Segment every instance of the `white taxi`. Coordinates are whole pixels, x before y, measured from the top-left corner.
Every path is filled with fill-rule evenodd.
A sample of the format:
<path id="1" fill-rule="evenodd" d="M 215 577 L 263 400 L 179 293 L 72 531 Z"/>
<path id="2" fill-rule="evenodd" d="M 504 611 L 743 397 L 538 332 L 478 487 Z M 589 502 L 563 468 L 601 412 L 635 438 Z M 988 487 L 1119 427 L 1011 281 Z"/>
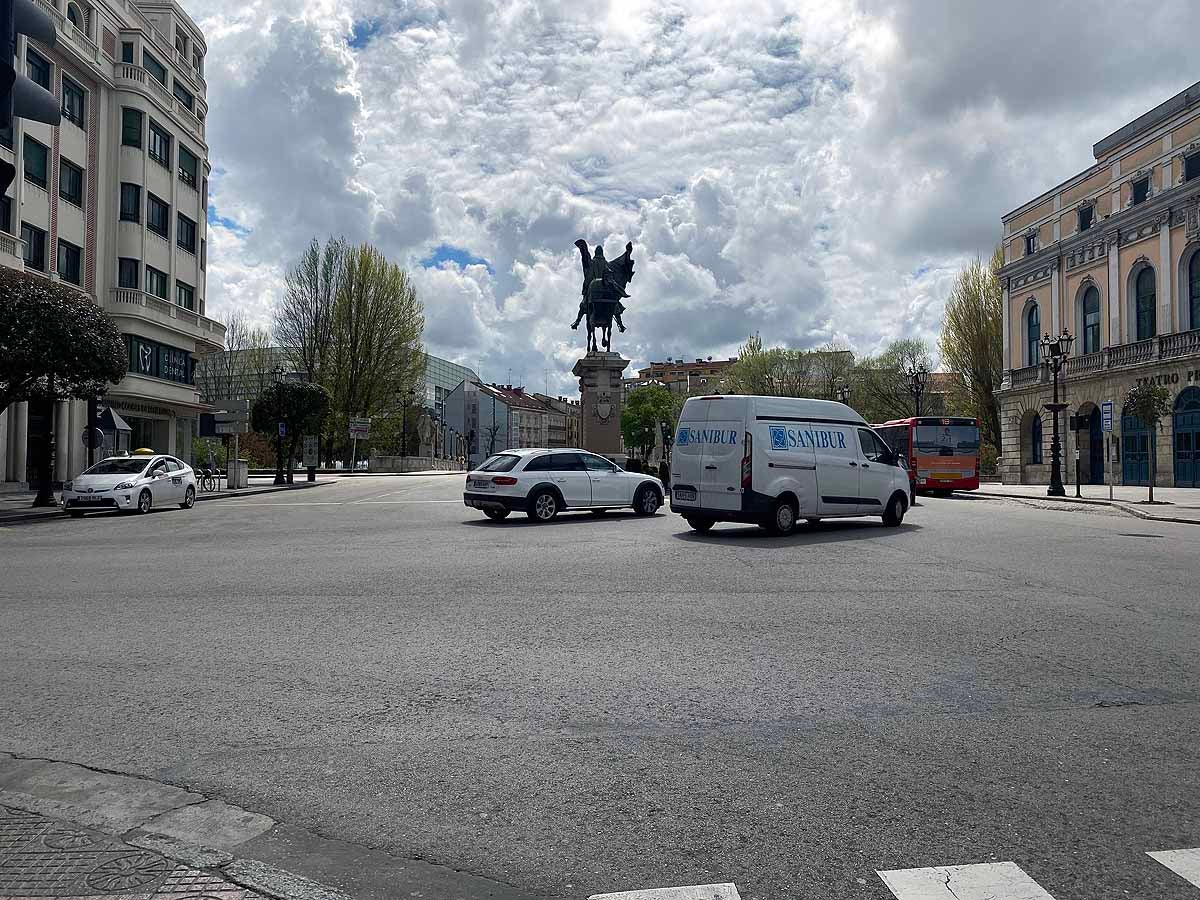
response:
<path id="1" fill-rule="evenodd" d="M 604 457 L 577 449 L 512 449 L 494 455 L 467 475 L 464 496 L 464 505 L 480 510 L 491 519 L 502 520 L 513 511 L 523 511 L 535 522 L 550 522 L 564 509 L 587 509 L 597 512 L 617 508 L 632 508 L 639 516 L 653 516 L 663 504 L 664 492 L 662 483 L 652 476 L 625 471 Z"/>
<path id="2" fill-rule="evenodd" d="M 140 455 L 116 456 L 104 459 L 63 485 L 61 505 L 64 512 L 73 517 L 78 517 L 90 510 L 135 510 L 140 513 L 147 513 L 156 505 L 178 504 L 181 508 L 190 509 L 194 505 L 196 494 L 195 476 L 191 467 L 174 457 L 158 454 Z"/>

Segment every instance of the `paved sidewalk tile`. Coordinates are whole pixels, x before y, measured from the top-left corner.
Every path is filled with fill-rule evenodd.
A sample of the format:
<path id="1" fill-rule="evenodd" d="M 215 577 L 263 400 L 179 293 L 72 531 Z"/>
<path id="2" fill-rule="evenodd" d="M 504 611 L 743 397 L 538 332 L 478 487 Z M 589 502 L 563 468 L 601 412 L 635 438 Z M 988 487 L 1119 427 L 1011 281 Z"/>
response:
<path id="1" fill-rule="evenodd" d="M 259 900 L 263 895 L 247 890 L 216 875 L 180 864 L 105 834 L 16 809 L 0 806 L 0 898 L 11 900 L 30 898 L 71 898 L 75 900 Z"/>

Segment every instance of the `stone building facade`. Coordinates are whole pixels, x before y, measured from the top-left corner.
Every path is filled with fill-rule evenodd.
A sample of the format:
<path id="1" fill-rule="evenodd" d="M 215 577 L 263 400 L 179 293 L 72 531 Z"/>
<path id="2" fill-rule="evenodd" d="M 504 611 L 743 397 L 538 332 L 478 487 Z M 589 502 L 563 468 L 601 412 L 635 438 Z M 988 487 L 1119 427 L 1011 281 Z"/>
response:
<path id="1" fill-rule="evenodd" d="M 1075 480 L 1075 449 L 1079 450 L 1079 480 L 1084 483 L 1148 484 L 1154 453 L 1159 486 L 1200 486 L 1200 86 L 1199 82 L 1094 144 L 1094 165 L 1003 217 L 1005 264 L 1001 271 L 1005 372 L 1000 393 L 1003 449 L 1000 471 L 1005 483 L 1043 483 L 1049 480 L 1052 419 L 1044 405 L 1051 402 L 1052 384 L 1037 342 L 1046 333 L 1070 332 L 1076 339 L 1059 381 L 1060 401 L 1069 405 L 1061 417 L 1064 480 Z M 1128 390 L 1143 380 L 1154 380 L 1172 391 L 1173 414 L 1156 435 L 1122 409 Z M 1103 402 L 1113 403 L 1112 432 L 1104 430 Z"/>
<path id="2" fill-rule="evenodd" d="M 53 48 L 21 36 L 16 49 L 18 64 L 62 103 L 62 122 L 57 126 L 16 119 L 12 131 L 0 134 L 0 157 L 16 166 L 17 176 L 0 203 L 0 263 L 73 286 L 113 316 L 130 354 L 127 374 L 100 401 L 132 429 L 132 447 L 148 447 L 189 460 L 201 404 L 193 376 L 197 359 L 224 346 L 225 327 L 205 315 L 207 196 L 209 167 L 205 130 L 207 107 L 204 71 L 207 48 L 202 32 L 176 0 L 35 0 L 54 20 L 57 34 Z M 42 440 L 48 431 L 55 435 L 55 481 L 70 479 L 87 465 L 82 437 L 87 421 L 87 402 L 75 400 L 53 404 L 18 403 L 0 412 L 0 480 L 20 485 L 28 481 Z"/>

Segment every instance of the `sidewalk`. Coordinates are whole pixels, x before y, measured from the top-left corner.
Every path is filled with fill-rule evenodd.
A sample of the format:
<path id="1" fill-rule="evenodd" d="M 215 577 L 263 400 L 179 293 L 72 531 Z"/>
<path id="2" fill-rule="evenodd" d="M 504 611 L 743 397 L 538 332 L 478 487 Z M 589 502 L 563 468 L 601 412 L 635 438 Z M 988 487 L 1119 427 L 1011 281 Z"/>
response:
<path id="1" fill-rule="evenodd" d="M 985 483 L 976 491 L 957 493 L 962 497 L 995 497 L 1036 500 L 1057 503 L 1079 503 L 1112 506 L 1136 517 L 1148 520 L 1200 525 L 1200 489 L 1158 487 L 1154 489 L 1155 502 L 1153 506 L 1146 503 L 1148 488 L 1144 486 L 1112 486 L 1113 500 L 1109 501 L 1109 485 L 1084 485 L 1080 486 L 1081 498 L 1075 498 L 1075 484 L 1066 485 L 1067 496 L 1063 498 L 1047 497 L 1047 485 L 1007 485 L 995 483 Z"/>
<path id="2" fill-rule="evenodd" d="M 543 900 L 522 889 L 421 859 L 399 856 L 336 838 L 328 838 L 203 794 L 160 782 L 53 760 L 15 756 L 0 752 L 0 898 L 68 898 L 80 900 L 390 900 L 400 897 L 454 898 L 458 900 Z"/>
<path id="3" fill-rule="evenodd" d="M 0 492 L 0 526 L 12 522 L 62 518 L 62 511 L 58 506 L 37 508 L 31 506 L 35 492 Z M 197 494 L 196 501 L 233 500 L 244 497 L 276 492 L 309 489 L 335 483 L 337 478 L 320 478 L 315 482 L 298 481 L 292 485 L 277 486 L 272 484 L 270 479 L 259 479 L 257 485 L 252 478 L 249 487 L 236 491 L 222 490 L 218 492 Z"/>

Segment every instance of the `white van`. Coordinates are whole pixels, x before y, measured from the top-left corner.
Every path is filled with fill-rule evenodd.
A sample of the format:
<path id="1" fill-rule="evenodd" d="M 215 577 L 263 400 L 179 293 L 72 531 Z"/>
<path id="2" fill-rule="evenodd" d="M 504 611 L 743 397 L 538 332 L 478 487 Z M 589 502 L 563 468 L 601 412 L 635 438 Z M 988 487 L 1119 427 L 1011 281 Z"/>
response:
<path id="1" fill-rule="evenodd" d="M 909 505 L 909 475 L 900 460 L 857 412 L 842 403 L 820 400 L 755 396 L 706 396 L 687 399 L 680 416 L 672 458 L 671 506 L 696 531 L 707 531 L 718 521 L 751 522 L 780 534 L 791 534 L 800 518 L 815 522 L 825 518 L 880 515 L 887 526 L 899 526 Z"/>

